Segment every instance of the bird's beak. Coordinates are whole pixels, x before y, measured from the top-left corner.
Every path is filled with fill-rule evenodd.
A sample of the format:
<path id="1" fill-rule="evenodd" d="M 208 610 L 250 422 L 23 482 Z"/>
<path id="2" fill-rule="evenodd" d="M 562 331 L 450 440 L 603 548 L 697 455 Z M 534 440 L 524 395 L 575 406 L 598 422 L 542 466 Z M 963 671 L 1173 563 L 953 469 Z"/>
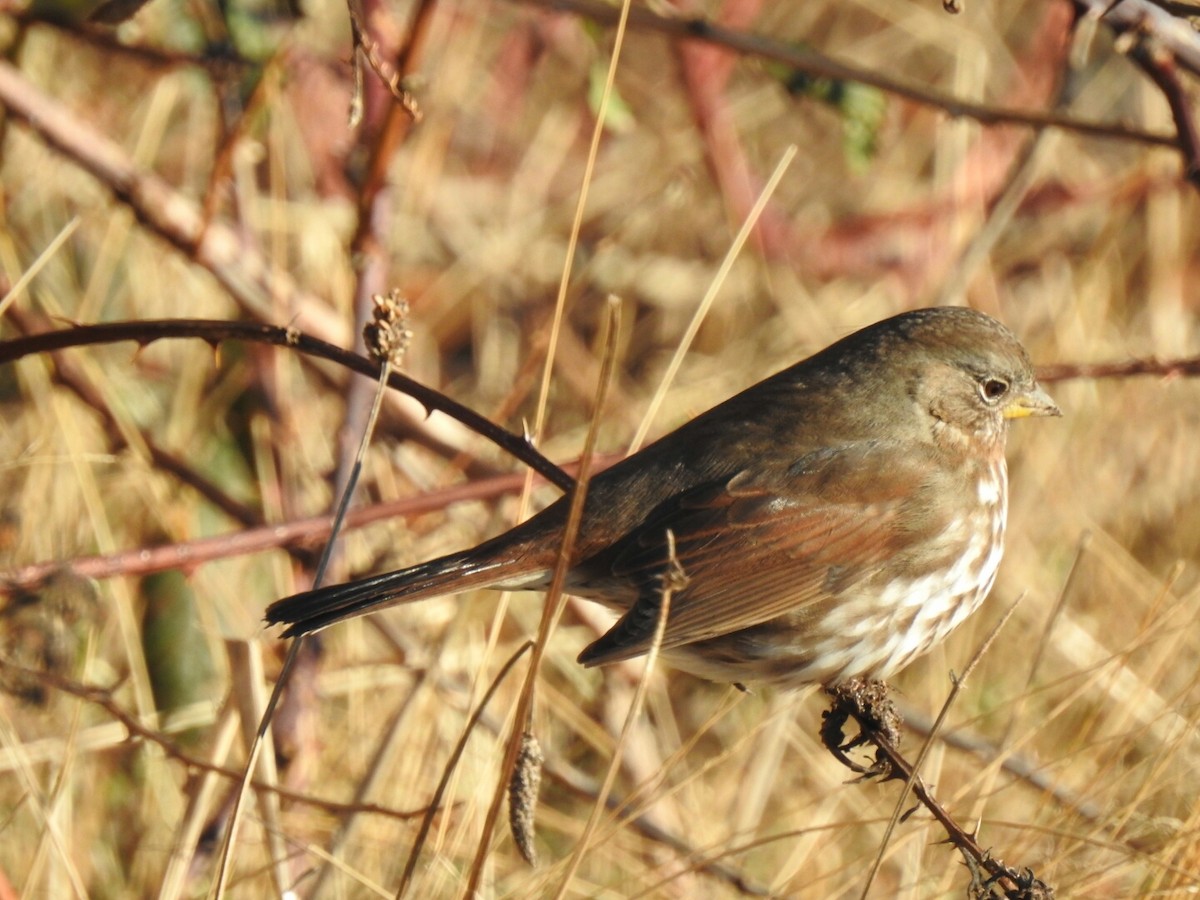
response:
<path id="1" fill-rule="evenodd" d="M 1003 409 L 1003 415 L 1005 419 L 1014 419 L 1032 416 L 1061 416 L 1061 411 L 1054 401 L 1036 382 L 1029 390 L 1016 394 Z"/>

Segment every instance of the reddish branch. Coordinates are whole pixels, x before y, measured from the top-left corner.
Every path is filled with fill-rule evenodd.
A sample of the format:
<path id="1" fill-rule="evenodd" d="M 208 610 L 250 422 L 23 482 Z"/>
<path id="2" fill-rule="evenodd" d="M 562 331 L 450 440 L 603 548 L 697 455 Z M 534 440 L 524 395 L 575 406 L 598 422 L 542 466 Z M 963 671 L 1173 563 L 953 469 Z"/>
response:
<path id="1" fill-rule="evenodd" d="M 676 50 L 693 116 L 704 140 L 708 162 L 728 206 L 730 218 L 735 222 L 744 221 L 749 215 L 763 187 L 763 181 L 752 168 L 741 142 L 726 88 L 738 57 L 731 50 L 717 43 L 701 41 L 682 41 Z M 794 242 L 786 218 L 775 208 L 767 207 L 755 227 L 755 238 L 768 257 L 780 257 Z M 762 6 L 761 0 L 726 0 L 719 10 L 720 25 L 731 30 L 741 30 L 749 27 L 757 18 Z M 695 0 L 674 0 L 672 5 L 682 16 L 697 17 L 704 8 Z"/>
<path id="2" fill-rule="evenodd" d="M 328 538 L 331 530 L 331 515 L 321 515 L 278 524 L 243 529 L 235 533 L 149 548 L 139 548 L 112 554 L 81 557 L 72 560 L 35 563 L 0 572 L 0 593 L 33 588 L 66 565 L 76 575 L 96 579 L 120 576 L 138 576 L 164 571 L 189 568 L 210 561 L 288 547 L 314 546 Z M 488 500 L 521 490 L 525 477 L 517 472 L 403 499 L 375 504 L 351 510 L 347 515 L 343 530 L 359 528 L 372 523 L 444 509 L 453 503 L 469 500 Z"/>
<path id="3" fill-rule="evenodd" d="M 1104 379 L 1148 375 L 1161 377 L 1192 376 L 1200 375 L 1200 356 L 1162 360 L 1152 357 L 1141 358 L 1118 362 L 1094 363 L 1073 363 L 1051 364 L 1038 367 L 1038 380 L 1046 382 L 1053 382 L 1083 379 Z"/>

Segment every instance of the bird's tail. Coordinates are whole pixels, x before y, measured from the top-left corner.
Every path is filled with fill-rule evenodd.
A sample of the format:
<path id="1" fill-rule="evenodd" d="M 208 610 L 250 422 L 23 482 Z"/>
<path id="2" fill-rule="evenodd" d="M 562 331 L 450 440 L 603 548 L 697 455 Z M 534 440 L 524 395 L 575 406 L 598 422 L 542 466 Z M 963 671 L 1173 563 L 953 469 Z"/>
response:
<path id="1" fill-rule="evenodd" d="M 285 637 L 307 634 L 341 621 L 391 606 L 482 587 L 518 583 L 529 570 L 527 562 L 502 546 L 495 549 L 509 552 L 489 552 L 485 545 L 403 569 L 342 584 L 318 588 L 278 600 L 267 608 L 265 617 L 268 624 L 286 624 Z"/>

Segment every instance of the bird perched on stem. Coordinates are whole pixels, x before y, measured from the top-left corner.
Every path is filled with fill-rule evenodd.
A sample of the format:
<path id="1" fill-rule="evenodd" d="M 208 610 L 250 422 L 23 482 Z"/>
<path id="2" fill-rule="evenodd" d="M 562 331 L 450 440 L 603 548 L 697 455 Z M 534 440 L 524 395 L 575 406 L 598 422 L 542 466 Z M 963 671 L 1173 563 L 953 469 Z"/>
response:
<path id="1" fill-rule="evenodd" d="M 583 651 L 579 661 L 589 667 L 636 657 L 649 650 L 657 620 L 670 531 L 687 584 L 673 593 L 660 652 L 674 666 L 717 682 L 836 685 L 852 678 L 885 679 L 947 636 L 980 605 L 994 582 L 1003 551 L 1007 508 L 1006 436 L 1010 419 L 1061 414 L 1037 381 L 1027 353 L 1010 330 L 983 313 L 950 307 L 912 311 L 878 322 L 732 397 L 591 479 L 566 586 L 567 592 L 603 603 L 621 614 L 611 629 Z M 563 498 L 514 528 L 473 548 L 407 568 L 285 598 L 267 608 L 267 621 L 288 625 L 285 635 L 300 635 L 388 606 L 479 588 L 538 589 L 549 584 L 570 504 Z"/>

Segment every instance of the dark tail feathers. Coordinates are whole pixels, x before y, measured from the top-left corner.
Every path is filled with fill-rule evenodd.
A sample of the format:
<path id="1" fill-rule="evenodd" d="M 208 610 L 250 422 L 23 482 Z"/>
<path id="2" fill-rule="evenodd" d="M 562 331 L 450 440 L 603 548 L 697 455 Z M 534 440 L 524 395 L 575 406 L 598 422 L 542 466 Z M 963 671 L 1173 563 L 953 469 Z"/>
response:
<path id="1" fill-rule="evenodd" d="M 270 624 L 285 624 L 284 638 L 313 632 L 338 622 L 397 604 L 413 602 L 436 596 L 492 585 L 520 574 L 521 564 L 511 559 L 496 559 L 480 553 L 480 547 L 413 566 L 409 568 L 301 593 L 274 602 L 266 610 L 265 619 Z"/>

